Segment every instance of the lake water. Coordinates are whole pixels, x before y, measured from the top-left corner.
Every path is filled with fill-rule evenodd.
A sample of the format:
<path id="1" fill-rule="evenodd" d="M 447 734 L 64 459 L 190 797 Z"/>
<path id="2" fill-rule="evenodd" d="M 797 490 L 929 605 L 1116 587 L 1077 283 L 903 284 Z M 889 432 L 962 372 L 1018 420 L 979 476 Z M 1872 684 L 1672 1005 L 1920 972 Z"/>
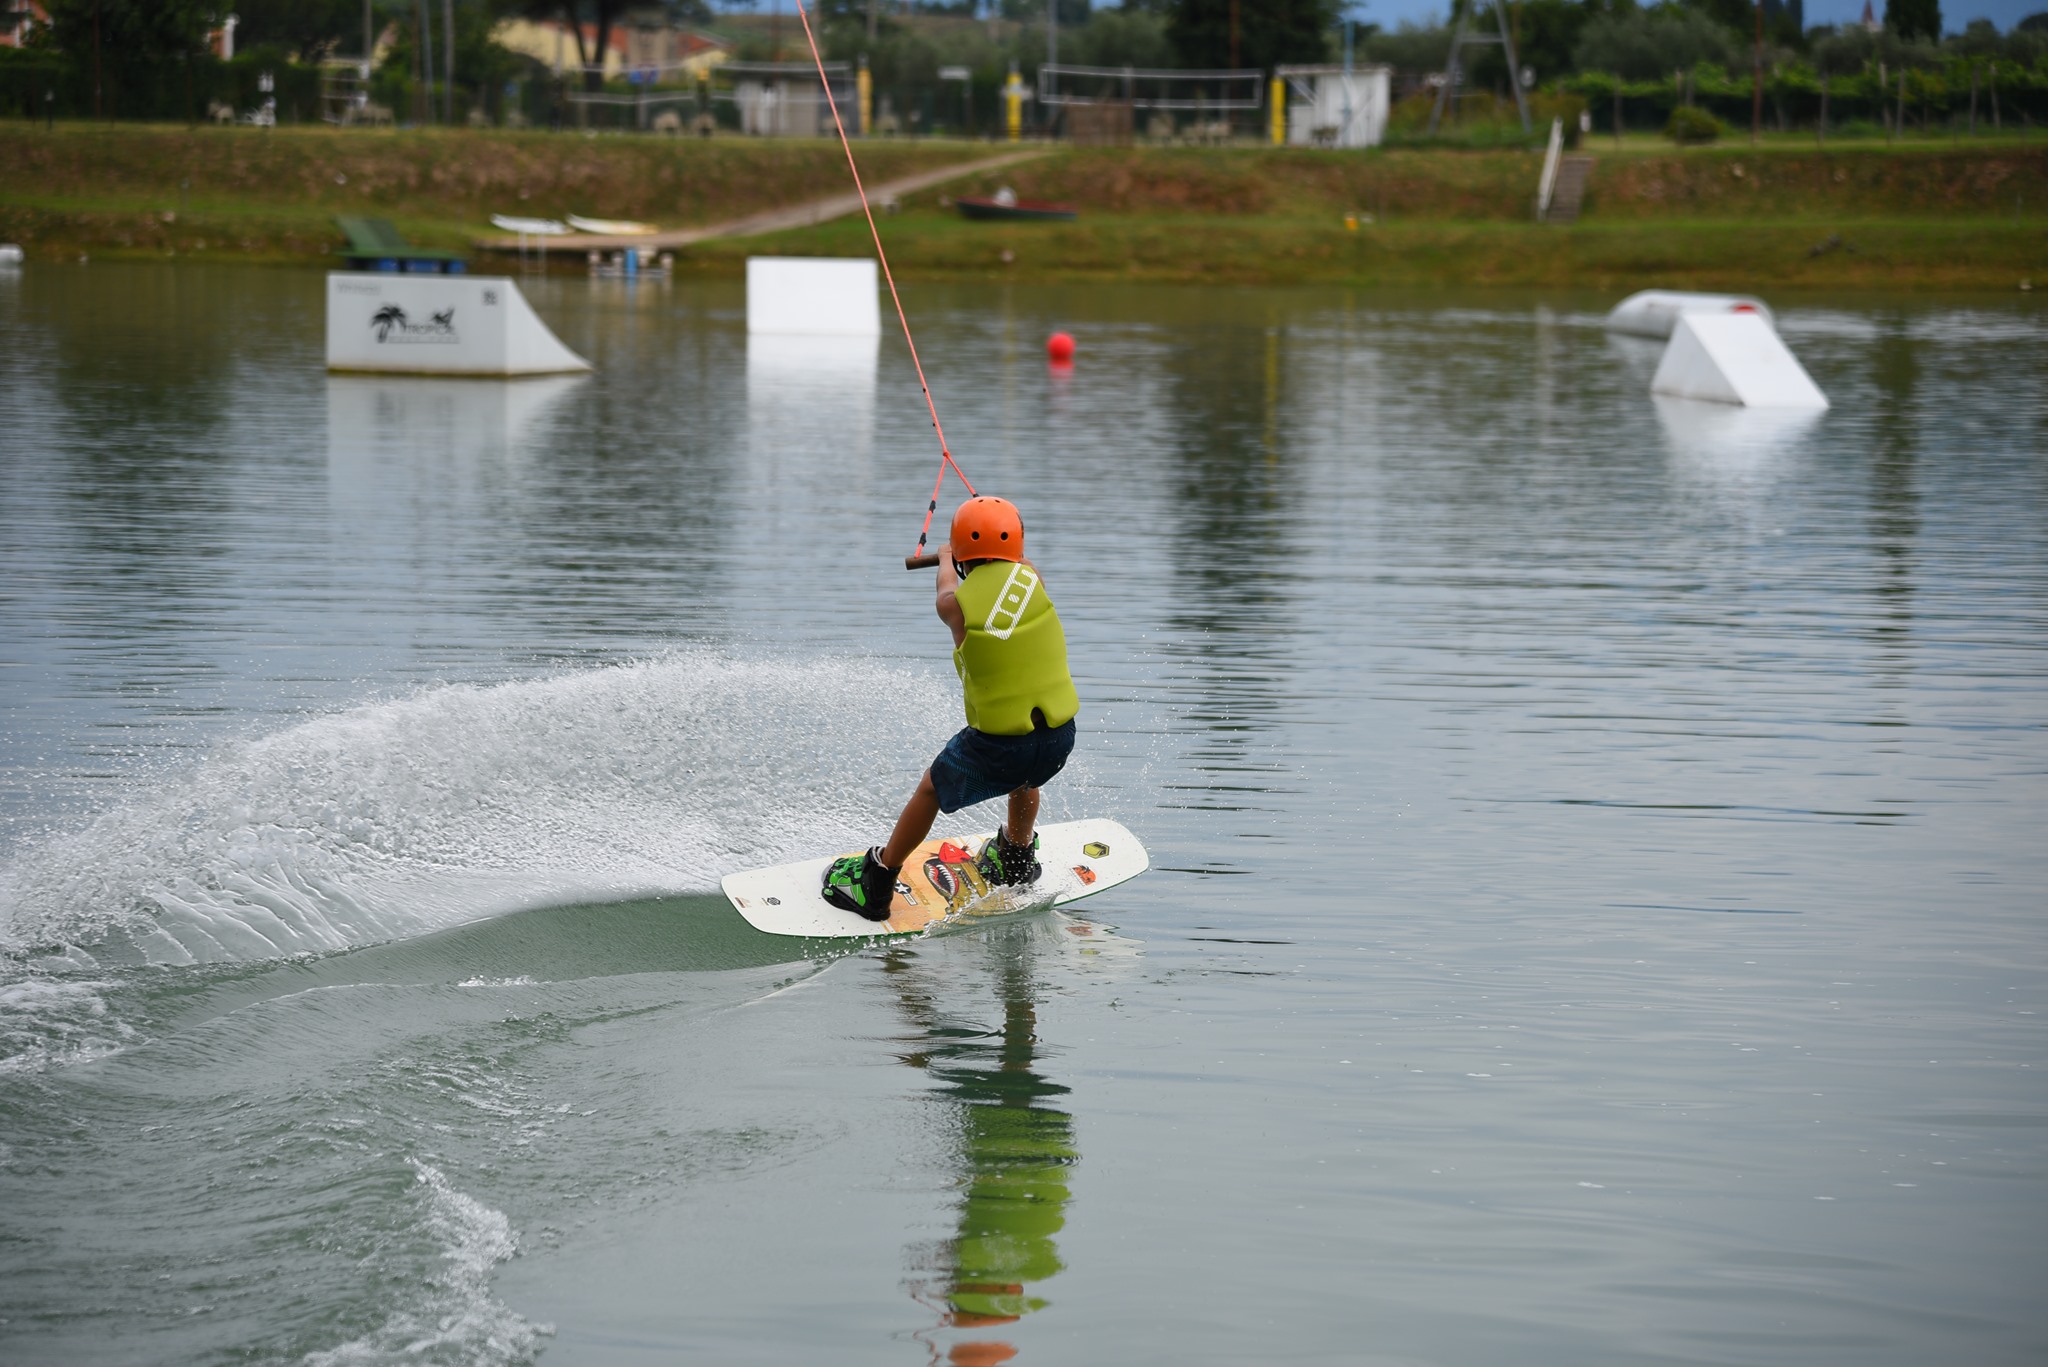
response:
<path id="1" fill-rule="evenodd" d="M 947 431 L 970 478 L 1017 500 L 1072 641 L 1083 741 L 1046 814 L 1115 816 L 1147 841 L 1155 871 L 1079 908 L 850 951 L 756 935 L 715 894 L 721 872 L 875 841 L 959 712 L 928 574 L 906 575 L 936 456 L 903 348 L 748 344 L 737 285 L 529 280 L 529 298 L 597 373 L 514 385 L 326 376 L 318 272 L 92 264 L 0 278 L 0 1360 L 27 1363 L 723 1363 L 2022 1364 L 2048 1356 L 2048 935 L 2048 317 L 2023 299 L 1782 299 L 1782 329 L 1835 407 L 1794 421 L 1649 398 L 1656 348 L 1603 334 L 1604 297 L 919 286 L 906 292 Z M 1081 339 L 1072 374 L 1049 372 L 1041 341 L 1056 326 Z"/>

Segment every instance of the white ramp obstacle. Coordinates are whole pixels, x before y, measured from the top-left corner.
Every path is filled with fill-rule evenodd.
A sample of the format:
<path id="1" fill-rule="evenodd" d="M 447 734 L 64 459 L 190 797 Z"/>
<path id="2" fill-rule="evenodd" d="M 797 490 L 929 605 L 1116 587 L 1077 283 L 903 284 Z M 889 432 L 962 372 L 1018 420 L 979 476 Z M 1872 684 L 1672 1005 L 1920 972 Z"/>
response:
<path id="1" fill-rule="evenodd" d="M 1830 404 L 1768 321 L 1753 312 L 1728 314 L 1685 314 L 1679 318 L 1651 384 L 1652 393 L 1760 408 L 1827 409 Z"/>
<path id="2" fill-rule="evenodd" d="M 747 312 L 749 333 L 803 336 L 879 336 L 881 330 L 876 266 L 874 260 L 754 257 L 747 260 Z"/>
<path id="3" fill-rule="evenodd" d="M 533 311 L 514 281 L 503 277 L 334 272 L 327 277 L 327 368 L 333 371 L 499 377 L 589 371 L 592 364 L 565 347 Z"/>
<path id="4" fill-rule="evenodd" d="M 1691 292 L 1650 290 L 1636 293 L 1617 304 L 1607 317 L 1604 326 L 1610 331 L 1662 340 L 1670 337 L 1679 316 L 1698 313 L 1718 314 L 1737 313 L 1757 314 L 1775 328 L 1775 320 L 1770 309 L 1760 300 L 1747 296 Z"/>

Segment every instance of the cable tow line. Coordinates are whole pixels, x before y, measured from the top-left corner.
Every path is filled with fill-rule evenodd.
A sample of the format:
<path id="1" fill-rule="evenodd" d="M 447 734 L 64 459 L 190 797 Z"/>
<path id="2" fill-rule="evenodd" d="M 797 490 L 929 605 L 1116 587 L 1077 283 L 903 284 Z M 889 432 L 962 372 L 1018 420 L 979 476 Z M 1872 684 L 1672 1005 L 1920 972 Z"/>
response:
<path id="1" fill-rule="evenodd" d="M 906 560 L 907 569 L 936 563 L 936 556 L 926 554 L 928 534 L 948 466 L 973 497 L 975 490 L 949 449 L 936 408 L 892 274 L 836 102 L 803 0 L 797 0 L 796 6 L 863 209 L 871 233 L 877 257 L 889 289 L 941 451 L 941 461 L 915 550 Z"/>

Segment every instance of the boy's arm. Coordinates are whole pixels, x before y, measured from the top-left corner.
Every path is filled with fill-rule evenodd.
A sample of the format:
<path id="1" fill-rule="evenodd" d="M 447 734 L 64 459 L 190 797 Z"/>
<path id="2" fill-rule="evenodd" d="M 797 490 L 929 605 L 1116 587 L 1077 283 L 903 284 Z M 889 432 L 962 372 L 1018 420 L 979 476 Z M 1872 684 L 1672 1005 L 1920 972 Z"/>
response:
<path id="1" fill-rule="evenodd" d="M 966 635 L 966 624 L 964 614 L 957 601 L 956 593 L 958 581 L 954 560 L 949 545 L 940 549 L 937 573 L 936 614 L 948 626 L 956 649 L 964 643 Z"/>

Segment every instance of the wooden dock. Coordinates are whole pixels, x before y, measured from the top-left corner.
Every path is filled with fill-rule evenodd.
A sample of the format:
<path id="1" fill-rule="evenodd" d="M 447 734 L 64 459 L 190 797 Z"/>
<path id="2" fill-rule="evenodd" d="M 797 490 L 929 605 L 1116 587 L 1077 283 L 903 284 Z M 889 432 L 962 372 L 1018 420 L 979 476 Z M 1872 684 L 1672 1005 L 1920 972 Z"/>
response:
<path id="1" fill-rule="evenodd" d="M 570 234 L 524 240 L 528 250 L 541 241 L 546 251 L 584 252 L 641 248 L 660 250 L 679 248 L 712 238 L 755 236 L 820 223 L 859 212 L 861 205 L 859 194 L 850 189 L 844 193 L 716 224 L 629 236 Z M 877 204 L 917 192 L 948 181 L 1021 163 L 1047 154 L 1046 150 L 1033 148 L 942 168 L 868 187 L 870 202 Z M 474 240 L 477 250 L 518 253 L 522 244 L 520 236 L 499 234 Z"/>

